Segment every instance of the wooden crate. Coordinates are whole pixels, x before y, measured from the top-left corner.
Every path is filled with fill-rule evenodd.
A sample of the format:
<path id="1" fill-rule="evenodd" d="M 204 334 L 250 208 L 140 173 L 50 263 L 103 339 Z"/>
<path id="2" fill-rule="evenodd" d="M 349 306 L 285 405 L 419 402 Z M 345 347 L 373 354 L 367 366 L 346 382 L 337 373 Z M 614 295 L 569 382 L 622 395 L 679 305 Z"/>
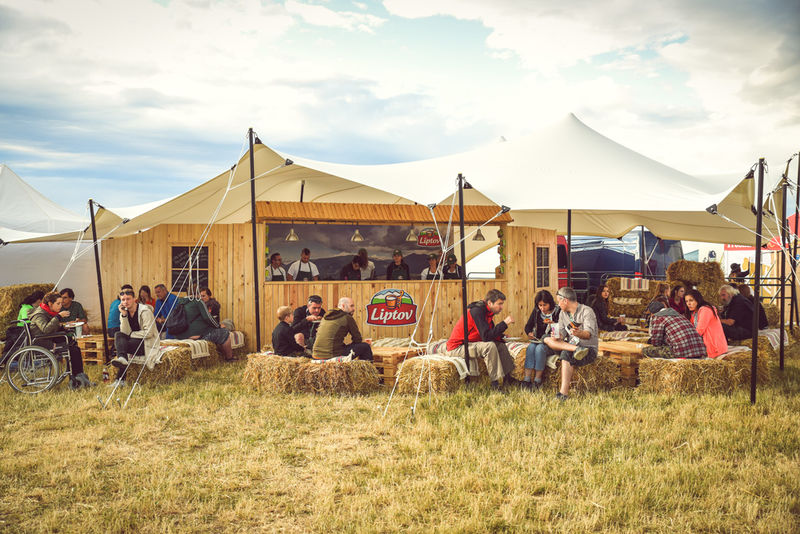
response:
<path id="1" fill-rule="evenodd" d="M 104 354 L 103 335 L 91 335 L 79 338 L 76 340 L 78 345 L 81 350 L 82 356 L 84 363 L 91 362 L 99 365 L 103 365 L 106 363 Z M 108 338 L 109 353 L 112 349 L 113 345 L 113 338 Z"/>
<path id="2" fill-rule="evenodd" d="M 422 349 L 408 349 L 404 347 L 372 347 L 373 355 L 373 363 L 378 370 L 381 379 L 384 384 L 392 384 L 396 378 L 397 369 L 404 359 L 418 356 L 422 353 Z"/>
<path id="3" fill-rule="evenodd" d="M 600 342 L 599 346 L 599 350 L 620 367 L 620 382 L 622 386 L 634 388 L 638 385 L 639 381 L 638 375 L 639 361 L 643 357 L 641 350 L 646 344 L 623 341 L 615 341 L 611 342 Z"/>

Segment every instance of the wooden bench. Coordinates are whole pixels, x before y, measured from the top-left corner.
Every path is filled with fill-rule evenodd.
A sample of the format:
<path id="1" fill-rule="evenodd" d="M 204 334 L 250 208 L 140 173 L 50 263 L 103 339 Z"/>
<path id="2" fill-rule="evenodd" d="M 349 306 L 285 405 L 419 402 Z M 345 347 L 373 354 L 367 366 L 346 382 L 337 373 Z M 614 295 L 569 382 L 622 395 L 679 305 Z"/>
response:
<path id="1" fill-rule="evenodd" d="M 102 334 L 98 335 L 93 335 L 85 336 L 76 339 L 78 346 L 81 350 L 82 356 L 84 363 L 90 362 L 100 365 L 105 365 L 106 361 L 105 360 L 103 338 Z M 113 338 L 108 338 L 109 353 L 112 350 L 114 342 Z"/>
<path id="2" fill-rule="evenodd" d="M 380 376 L 383 383 L 391 385 L 395 380 L 398 366 L 406 357 L 406 352 L 408 352 L 408 358 L 416 357 L 423 352 L 419 349 L 409 349 L 406 347 L 372 347 L 373 357 L 373 363 L 378 370 Z"/>
<path id="3" fill-rule="evenodd" d="M 639 360 L 643 358 L 642 349 L 650 345 L 643 343 L 639 343 L 627 341 L 599 341 L 599 351 L 603 353 L 620 366 L 621 385 L 632 388 L 638 386 L 638 374 Z"/>

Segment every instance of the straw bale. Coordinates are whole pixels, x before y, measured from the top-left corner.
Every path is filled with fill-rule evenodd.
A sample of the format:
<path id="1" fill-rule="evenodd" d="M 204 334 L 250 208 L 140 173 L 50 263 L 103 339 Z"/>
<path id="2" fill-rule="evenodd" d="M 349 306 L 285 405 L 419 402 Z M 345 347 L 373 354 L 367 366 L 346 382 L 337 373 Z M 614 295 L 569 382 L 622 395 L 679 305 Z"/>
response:
<path id="1" fill-rule="evenodd" d="M 726 356 L 724 360 L 732 365 L 735 369 L 732 373 L 732 378 L 738 379 L 740 387 L 749 388 L 750 384 L 751 376 L 752 355 L 751 351 L 734 353 Z M 772 374 L 772 369 L 774 366 L 774 362 L 772 358 L 766 358 L 759 347 L 759 351 L 756 374 L 758 385 L 766 385 L 771 382 Z M 761 345 L 761 339 L 758 344 Z"/>
<path id="2" fill-rule="evenodd" d="M 593 363 L 575 368 L 570 390 L 572 392 L 594 392 L 612 389 L 620 385 L 620 373 L 619 366 L 606 356 L 599 355 Z M 545 373 L 544 388 L 559 391 L 561 383 L 561 360 L 558 360 L 555 371 L 547 366 Z"/>
<path id="3" fill-rule="evenodd" d="M 454 363 L 443 361 L 430 361 L 423 358 L 412 358 L 403 363 L 398 372 L 396 392 L 402 394 L 415 394 L 419 386 L 421 393 L 426 394 L 429 390 L 434 393 L 450 393 L 458 390 L 462 382 Z"/>
<path id="4" fill-rule="evenodd" d="M 372 341 L 371 345 L 374 347 L 408 347 L 411 343 L 411 338 L 397 338 L 387 337 L 385 338 L 379 338 Z"/>
<path id="5" fill-rule="evenodd" d="M 785 348 L 784 355 L 785 359 L 792 359 L 800 357 L 800 343 L 796 342 L 792 343 L 791 343 Z"/>
<path id="6" fill-rule="evenodd" d="M 139 380 L 139 384 L 165 384 L 174 382 L 183 379 L 192 369 L 192 364 L 191 349 L 184 347 L 180 347 L 164 353 L 161 358 L 161 362 L 155 365 L 153 370 L 145 368 Z M 126 380 L 135 380 L 142 369 L 142 365 L 131 362 L 126 375 Z"/>
<path id="7" fill-rule="evenodd" d="M 257 353 L 248 355 L 245 369 L 242 380 L 243 384 L 256 391 L 274 393 L 290 393 L 296 390 L 295 384 L 300 366 L 310 362 L 309 358 L 301 358 L 285 357 L 272 354 L 265 354 Z"/>
<path id="8" fill-rule="evenodd" d="M 777 360 L 779 357 L 779 350 L 774 349 L 766 336 L 758 336 L 758 344 L 759 360 L 763 357 L 769 360 Z M 744 346 L 752 349 L 752 339 L 745 339 L 747 340 L 730 341 L 729 344 L 733 346 Z"/>
<path id="9" fill-rule="evenodd" d="M 6 332 L 10 322 L 16 321 L 23 299 L 35 291 L 40 290 L 46 293 L 53 290 L 53 284 L 18 284 L 8 286 L 0 287 L 0 339 L 5 340 Z"/>
<path id="10" fill-rule="evenodd" d="M 705 393 L 714 394 L 720 393 L 729 394 L 742 383 L 741 366 L 736 364 L 732 361 L 709 359 L 696 359 L 674 360 L 654 358 L 642 358 L 639 363 L 639 375 L 640 383 L 639 390 L 646 392 L 672 394 L 701 394 Z"/>
<path id="11" fill-rule="evenodd" d="M 769 328 L 778 328 L 780 323 L 780 309 L 778 305 L 767 305 L 763 306 L 766 314 Z"/>
<path id="12" fill-rule="evenodd" d="M 380 389 L 379 376 L 377 369 L 371 362 L 360 360 L 354 360 L 349 362 L 342 362 L 308 363 L 301 365 L 298 371 L 296 381 L 296 390 L 300 392 L 312 393 L 348 395 L 353 394 L 366 394 Z"/>
<path id="13" fill-rule="evenodd" d="M 215 344 L 209 342 L 209 356 L 204 358 L 191 359 L 192 370 L 202 369 L 206 369 L 218 366 L 222 362 L 222 358 Z"/>
<path id="14" fill-rule="evenodd" d="M 667 269 L 667 280 L 672 285 L 681 284 L 688 288 L 696 288 L 703 296 L 705 300 L 714 305 L 720 305 L 718 291 L 721 286 L 727 283 L 720 264 L 715 262 L 695 262 L 684 260 L 679 260 L 670 264 Z"/>
<path id="15" fill-rule="evenodd" d="M 658 289 L 659 283 L 651 280 L 648 291 L 639 291 L 637 290 L 625 291 L 620 290 L 621 279 L 618 277 L 607 279 L 606 284 L 609 288 L 611 294 L 609 300 L 609 314 L 612 316 L 618 316 L 623 314 L 631 318 L 639 318 L 643 317 L 648 305 L 658 294 Z"/>

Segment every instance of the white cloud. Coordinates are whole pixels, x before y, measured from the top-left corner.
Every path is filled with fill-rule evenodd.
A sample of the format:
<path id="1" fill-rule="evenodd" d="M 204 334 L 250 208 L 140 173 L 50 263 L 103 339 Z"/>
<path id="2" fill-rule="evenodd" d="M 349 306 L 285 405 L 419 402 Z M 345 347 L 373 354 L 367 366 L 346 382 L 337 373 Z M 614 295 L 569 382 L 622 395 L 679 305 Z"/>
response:
<path id="1" fill-rule="evenodd" d="M 292 14 L 298 16 L 308 23 L 317 26 L 338 28 L 352 31 L 357 30 L 372 33 L 387 20 L 370 14 L 347 11 L 335 11 L 324 6 L 308 4 L 292 0 L 288 0 L 285 5 L 286 10 Z M 362 10 L 366 8 L 364 4 L 353 3 Z"/>

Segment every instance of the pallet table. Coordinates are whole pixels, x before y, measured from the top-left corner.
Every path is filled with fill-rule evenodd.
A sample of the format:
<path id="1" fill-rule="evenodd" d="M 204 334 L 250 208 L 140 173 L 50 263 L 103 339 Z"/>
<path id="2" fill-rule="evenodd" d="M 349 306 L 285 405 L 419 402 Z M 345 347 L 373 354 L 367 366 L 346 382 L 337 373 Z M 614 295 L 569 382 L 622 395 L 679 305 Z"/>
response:
<path id="1" fill-rule="evenodd" d="M 642 350 L 648 344 L 626 341 L 599 341 L 599 350 L 620 366 L 621 385 L 629 387 L 636 387 L 638 384 L 638 374 L 639 360 L 643 357 Z"/>
<path id="2" fill-rule="evenodd" d="M 404 359 L 419 356 L 423 351 L 420 349 L 409 349 L 405 347 L 372 347 L 373 357 L 373 363 L 378 370 L 383 384 L 392 384 L 396 378 L 397 368 Z"/>
<path id="3" fill-rule="evenodd" d="M 82 356 L 84 363 L 90 362 L 100 365 L 105 365 L 106 361 L 105 360 L 103 338 L 102 334 L 98 335 L 93 335 L 85 336 L 76 339 L 78 346 L 81 350 Z M 108 344 L 109 350 L 111 350 L 114 342 L 113 338 L 108 338 Z"/>

